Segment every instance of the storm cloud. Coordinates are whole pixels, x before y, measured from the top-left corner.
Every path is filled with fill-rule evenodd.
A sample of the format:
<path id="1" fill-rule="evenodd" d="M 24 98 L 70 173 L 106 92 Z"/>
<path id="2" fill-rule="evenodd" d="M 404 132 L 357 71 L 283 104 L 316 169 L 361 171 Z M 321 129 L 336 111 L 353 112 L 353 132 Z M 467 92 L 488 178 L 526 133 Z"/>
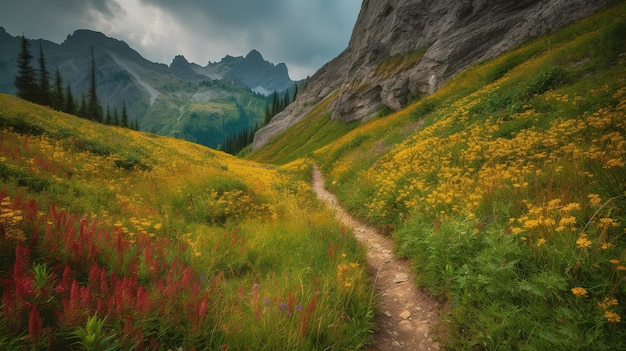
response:
<path id="1" fill-rule="evenodd" d="M 59 43 L 76 29 L 91 29 L 124 41 L 149 60 L 169 64 L 176 55 L 182 54 L 190 61 L 205 65 L 210 61 L 218 61 L 226 55 L 243 56 L 253 49 L 259 50 L 265 59 L 275 63 L 286 62 L 292 79 L 301 79 L 314 73 L 317 69 L 340 53 L 347 45 L 361 5 L 362 0 L 126 0 L 10 0 L 0 3 L 0 24 L 12 35 L 24 35 L 31 39 L 44 38 Z"/>

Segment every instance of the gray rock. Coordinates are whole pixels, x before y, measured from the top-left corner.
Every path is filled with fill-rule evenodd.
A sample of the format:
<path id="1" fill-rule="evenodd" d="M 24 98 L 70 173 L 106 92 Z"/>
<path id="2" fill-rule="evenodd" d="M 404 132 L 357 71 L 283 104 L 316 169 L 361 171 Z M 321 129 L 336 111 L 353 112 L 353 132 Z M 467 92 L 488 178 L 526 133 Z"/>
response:
<path id="1" fill-rule="evenodd" d="M 408 275 L 405 273 L 395 273 L 393 277 L 393 282 L 396 283 L 400 283 L 408 281 L 409 279 Z"/>
<path id="2" fill-rule="evenodd" d="M 591 14 L 612 2 L 611 0 L 491 0 L 364 0 L 348 46 L 342 53 L 315 73 L 310 79 L 307 87 L 295 101 L 256 134 L 252 149 L 258 149 L 264 145 L 275 135 L 282 132 L 309 114 L 316 105 L 328 98 L 333 101 L 328 108 L 333 119 L 347 121 L 366 119 L 376 115 L 383 105 L 395 110 L 403 108 L 411 96 L 430 94 L 434 92 L 463 69 L 478 61 L 492 58 L 513 48 L 528 39 L 544 35 Z M 395 56 L 402 57 L 419 57 L 414 62 L 390 72 L 381 72 L 386 61 Z"/>

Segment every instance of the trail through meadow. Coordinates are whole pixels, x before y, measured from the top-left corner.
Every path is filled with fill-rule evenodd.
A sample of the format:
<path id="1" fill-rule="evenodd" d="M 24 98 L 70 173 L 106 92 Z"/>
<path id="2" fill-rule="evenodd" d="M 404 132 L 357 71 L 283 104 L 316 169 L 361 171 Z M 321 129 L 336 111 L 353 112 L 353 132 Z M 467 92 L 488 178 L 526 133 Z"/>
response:
<path id="1" fill-rule="evenodd" d="M 367 248 L 368 269 L 373 278 L 380 309 L 379 313 L 375 317 L 377 327 L 375 335 L 375 344 L 371 346 L 369 350 L 414 350 L 423 351 L 440 349 L 439 344 L 432 339 L 432 329 L 437 323 L 439 316 L 440 306 L 433 297 L 415 286 L 415 280 L 407 260 L 395 257 L 393 253 L 393 240 L 381 234 L 375 229 L 361 223 L 355 219 L 339 206 L 336 196 L 324 188 L 324 179 L 318 167 L 314 165 L 312 175 L 312 186 L 319 199 L 328 203 L 334 210 L 338 219 L 345 225 L 352 228 L 356 239 Z"/>

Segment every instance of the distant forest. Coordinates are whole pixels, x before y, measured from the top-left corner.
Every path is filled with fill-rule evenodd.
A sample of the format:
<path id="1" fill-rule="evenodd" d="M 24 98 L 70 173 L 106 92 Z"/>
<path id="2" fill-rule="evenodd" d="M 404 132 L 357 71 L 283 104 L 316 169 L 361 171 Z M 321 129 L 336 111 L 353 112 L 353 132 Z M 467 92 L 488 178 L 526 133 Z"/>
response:
<path id="1" fill-rule="evenodd" d="M 291 93 L 288 88 L 282 97 L 279 97 L 278 91 L 274 91 L 271 102 L 267 105 L 263 122 L 263 126 L 267 125 L 272 119 L 276 115 L 281 112 L 296 99 L 298 92 L 298 83 L 294 84 L 293 93 Z M 224 151 L 235 155 L 253 142 L 254 135 L 259 128 L 258 124 L 252 128 L 248 128 L 242 129 L 228 136 L 225 144 L 223 148 Z M 239 106 L 240 112 L 240 119 L 245 116 L 245 111 Z"/>
<path id="2" fill-rule="evenodd" d="M 74 97 L 69 82 L 64 87 L 62 75 L 57 67 L 52 85 L 48 69 L 44 52 L 40 45 L 39 50 L 38 69 L 33 68 L 32 64 L 33 56 L 30 50 L 30 42 L 22 35 L 21 40 L 21 49 L 17 58 L 18 71 L 14 82 L 17 92 L 17 96 L 31 102 L 50 107 L 57 110 L 101 123 L 139 130 L 139 125 L 137 120 L 129 122 L 125 102 L 122 102 L 121 116 L 116 107 L 112 112 L 107 103 L 106 111 L 99 102 L 96 91 L 96 70 L 93 46 L 91 50 L 90 82 L 87 94 L 83 92 L 78 102 Z"/>

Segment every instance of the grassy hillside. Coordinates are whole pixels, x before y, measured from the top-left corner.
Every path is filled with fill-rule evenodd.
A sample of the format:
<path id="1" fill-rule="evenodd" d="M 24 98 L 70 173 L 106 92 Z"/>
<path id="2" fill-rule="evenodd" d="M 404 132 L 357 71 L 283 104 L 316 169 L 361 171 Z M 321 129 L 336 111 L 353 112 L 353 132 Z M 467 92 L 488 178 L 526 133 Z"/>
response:
<path id="1" fill-rule="evenodd" d="M 0 97 L 0 350 L 52 349 L 75 350 L 155 349 L 162 350 L 290 349 L 294 350 L 355 349 L 369 342 L 373 304 L 369 280 L 364 270 L 364 253 L 347 230 L 336 223 L 333 214 L 321 207 L 310 190 L 307 175 L 311 165 L 304 161 L 277 167 L 245 161 L 184 141 L 95 124 L 5 95 Z"/>
<path id="2" fill-rule="evenodd" d="M 335 135 L 335 125 L 325 120 L 323 109 L 298 126 L 300 132 L 287 131 L 265 149 L 251 154 L 251 159 L 284 163 L 300 157 L 315 159 L 327 176 L 327 187 L 338 194 L 342 202 L 354 213 L 395 237 L 399 253 L 413 260 L 419 283 L 446 302 L 439 332 L 441 342 L 450 349 L 527 350 L 626 350 L 626 308 L 626 7 L 623 3 L 542 39 L 532 41 L 500 57 L 469 68 L 437 92 L 394 114 L 361 124 L 337 140 L 317 142 L 326 145 L 316 151 L 300 148 L 301 135 Z"/>
<path id="3" fill-rule="evenodd" d="M 266 97 L 260 96 L 246 89 L 222 82 L 211 81 L 202 83 L 188 83 L 170 84 L 159 88 L 166 93 L 161 95 L 151 107 L 147 104 L 139 106 L 132 113 L 141 115 L 141 129 L 163 135 L 172 136 L 214 148 L 220 145 L 224 146 L 228 136 L 236 135 L 241 130 L 252 130 L 262 124 L 268 101 Z"/>

